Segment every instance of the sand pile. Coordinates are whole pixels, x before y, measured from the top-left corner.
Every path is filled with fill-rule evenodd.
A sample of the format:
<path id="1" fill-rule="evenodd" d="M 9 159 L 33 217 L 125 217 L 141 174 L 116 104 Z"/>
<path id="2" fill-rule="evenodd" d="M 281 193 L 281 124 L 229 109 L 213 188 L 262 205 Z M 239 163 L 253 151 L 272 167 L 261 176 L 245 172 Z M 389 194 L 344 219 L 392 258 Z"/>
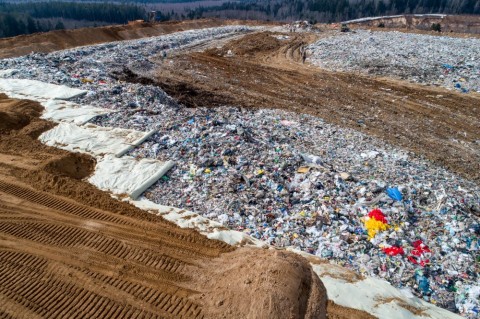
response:
<path id="1" fill-rule="evenodd" d="M 327 296 L 325 288 L 305 258 L 290 252 L 260 249 L 256 248 L 242 248 L 229 253 L 224 254 L 210 263 L 208 267 L 209 271 L 198 274 L 196 282 L 199 286 L 198 291 L 206 291 L 201 295 L 200 300 L 209 311 L 206 317 L 213 318 L 326 318 L 326 308 Z"/>

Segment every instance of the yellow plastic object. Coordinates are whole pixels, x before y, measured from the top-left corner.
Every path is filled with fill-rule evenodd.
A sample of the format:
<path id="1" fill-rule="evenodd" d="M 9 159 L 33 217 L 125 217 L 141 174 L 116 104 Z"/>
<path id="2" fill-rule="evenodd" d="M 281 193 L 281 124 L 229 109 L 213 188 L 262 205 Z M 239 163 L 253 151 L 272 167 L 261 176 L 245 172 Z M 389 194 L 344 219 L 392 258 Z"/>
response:
<path id="1" fill-rule="evenodd" d="M 377 233 L 381 231 L 384 231 L 390 228 L 389 224 L 384 223 L 373 218 L 367 218 L 365 221 L 365 226 L 367 230 L 369 238 L 369 239 L 374 238 Z"/>
<path id="2" fill-rule="evenodd" d="M 310 169 L 310 167 L 299 167 L 297 171 L 299 173 L 308 173 Z"/>

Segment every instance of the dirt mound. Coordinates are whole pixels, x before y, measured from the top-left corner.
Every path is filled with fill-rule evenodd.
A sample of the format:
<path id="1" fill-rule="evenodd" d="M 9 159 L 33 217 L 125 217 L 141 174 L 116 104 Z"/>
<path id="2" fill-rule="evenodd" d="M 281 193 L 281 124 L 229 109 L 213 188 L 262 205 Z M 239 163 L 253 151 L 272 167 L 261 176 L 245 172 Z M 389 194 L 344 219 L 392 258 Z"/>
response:
<path id="1" fill-rule="evenodd" d="M 9 132 L 11 136 L 3 138 L 0 143 L 5 146 L 8 153 L 27 152 L 31 154 L 37 153 L 45 147 L 36 139 L 40 134 L 56 125 L 38 118 L 41 114 L 44 108 L 38 103 L 33 101 L 10 99 L 5 94 L 0 94 L 0 132 Z M 40 169 L 57 176 L 66 176 L 75 179 L 82 179 L 92 174 L 95 166 L 95 162 L 93 158 L 83 154 L 63 152 L 59 150 L 54 150 L 50 155 Z"/>
<path id="2" fill-rule="evenodd" d="M 206 316 L 212 318 L 326 318 L 326 307 L 327 297 L 325 288 L 306 260 L 302 257 L 290 252 L 250 248 L 244 248 L 222 255 L 213 261 L 208 268 L 212 271 L 200 273 L 197 277 L 199 290 L 204 293 L 200 298 L 200 303 L 207 309 Z"/>
<path id="3" fill-rule="evenodd" d="M 30 101 L 26 101 L 12 100 L 7 98 L 5 94 L 0 94 L 0 132 L 7 132 L 11 130 L 17 130 L 22 128 L 29 124 L 32 119 L 39 116 L 43 110 L 43 107 L 38 103 Z"/>
<path id="4" fill-rule="evenodd" d="M 17 135 L 22 136 L 27 136 L 34 140 L 35 140 L 44 132 L 51 129 L 56 126 L 56 123 L 50 122 L 45 120 L 37 119 L 33 119 L 28 125 L 24 127 L 19 131 L 18 130 Z"/>
<path id="5" fill-rule="evenodd" d="M 95 162 L 92 157 L 88 156 L 84 154 L 75 153 L 71 153 L 60 157 L 52 159 L 47 161 L 44 165 L 42 169 L 51 174 L 61 176 L 66 176 L 75 179 L 82 179 L 92 174 L 94 170 L 95 166 Z"/>

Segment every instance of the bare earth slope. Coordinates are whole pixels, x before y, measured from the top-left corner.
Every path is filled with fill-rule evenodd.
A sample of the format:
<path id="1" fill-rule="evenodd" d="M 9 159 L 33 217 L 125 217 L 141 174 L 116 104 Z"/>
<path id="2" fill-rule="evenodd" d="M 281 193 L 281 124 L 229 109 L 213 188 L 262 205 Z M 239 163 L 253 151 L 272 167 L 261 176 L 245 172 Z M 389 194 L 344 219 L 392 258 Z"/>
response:
<path id="1" fill-rule="evenodd" d="M 36 139 L 41 132 L 52 127 L 52 123 L 37 118 L 43 108 L 35 102 L 14 100 L 0 94 L 0 123 L 10 123 L 0 129 L 0 317 L 5 318 L 282 318 L 326 318 L 327 301 L 325 288 L 304 258 L 290 252 L 241 248 L 235 249 L 222 242 L 210 240 L 193 230 L 182 229 L 163 219 L 111 198 L 109 194 L 98 190 L 81 179 L 92 173 L 95 163 L 89 156 L 71 153 L 43 145 Z M 328 303 L 329 310 L 335 318 L 348 318 L 352 311 L 362 318 L 370 318 L 368 314 Z"/>
<path id="2" fill-rule="evenodd" d="M 111 42 L 116 41 L 137 39 L 175 32 L 201 28 L 215 27 L 225 25 L 239 24 L 241 22 L 236 20 L 227 20 L 203 19 L 201 20 L 178 21 L 159 23 L 138 23 L 126 25 L 117 25 L 104 27 L 90 28 L 84 28 L 72 30 L 61 30 L 9 38 L 0 39 L 0 58 L 4 58 L 15 57 L 28 54 L 33 51 L 46 53 L 81 46 Z M 259 22 L 251 21 L 240 21 L 244 24 L 256 25 Z"/>

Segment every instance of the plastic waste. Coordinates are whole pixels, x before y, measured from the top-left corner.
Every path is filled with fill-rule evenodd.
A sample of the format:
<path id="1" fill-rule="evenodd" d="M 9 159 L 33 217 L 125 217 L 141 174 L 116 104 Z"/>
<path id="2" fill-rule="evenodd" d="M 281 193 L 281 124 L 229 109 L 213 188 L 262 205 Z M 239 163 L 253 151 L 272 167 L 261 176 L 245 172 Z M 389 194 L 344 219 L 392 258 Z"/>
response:
<path id="1" fill-rule="evenodd" d="M 387 191 L 388 196 L 394 200 L 398 201 L 402 201 L 403 197 L 398 188 L 388 188 Z"/>

